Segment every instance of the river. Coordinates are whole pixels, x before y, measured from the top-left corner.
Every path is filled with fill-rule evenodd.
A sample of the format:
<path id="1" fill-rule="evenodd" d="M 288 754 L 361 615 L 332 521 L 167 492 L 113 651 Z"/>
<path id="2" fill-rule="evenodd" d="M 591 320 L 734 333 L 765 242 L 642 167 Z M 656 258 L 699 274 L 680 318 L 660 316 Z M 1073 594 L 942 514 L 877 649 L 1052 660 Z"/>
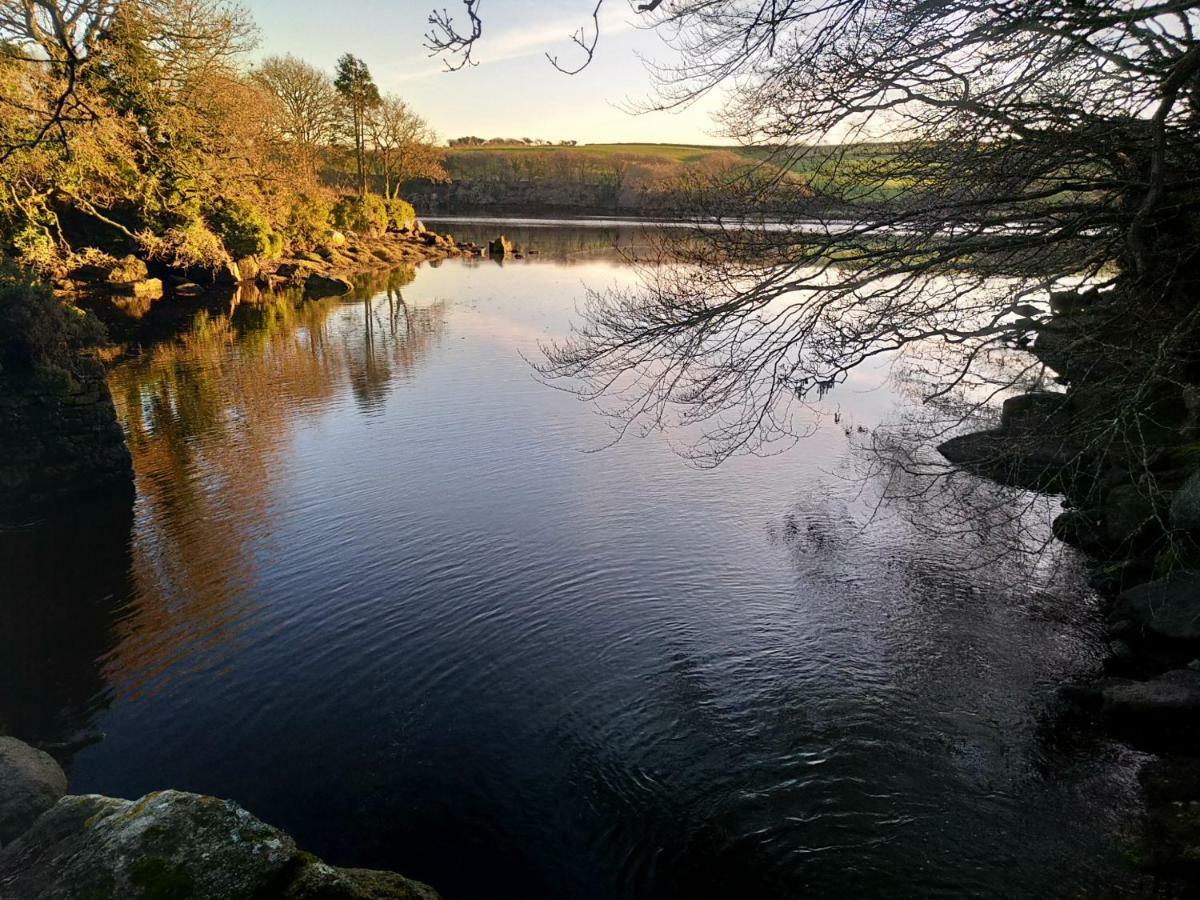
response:
<path id="1" fill-rule="evenodd" d="M 525 224 L 509 234 L 538 254 L 504 263 L 459 259 L 367 282 L 354 298 L 304 302 L 287 294 L 254 304 L 171 299 L 112 329 L 130 348 L 109 379 L 136 463 L 137 500 L 75 508 L 3 527 L 0 548 L 10 598 L 0 607 L 0 717 L 16 733 L 49 740 L 96 734 L 71 760 L 72 790 L 134 797 L 165 786 L 232 798 L 334 864 L 391 868 L 434 885 L 447 898 L 1083 897 L 1124 873 L 1117 833 L 1135 805 L 1134 754 L 1093 737 L 1061 733 L 1052 716 L 1054 686 L 1099 667 L 1098 607 L 1070 550 L 976 566 L 963 535 L 876 503 L 877 488 L 859 476 L 855 436 L 901 414 L 914 400 L 878 369 L 862 373 L 826 400 L 838 409 L 789 452 L 701 469 L 686 464 L 670 431 L 611 443 L 609 424 L 587 404 L 532 377 L 539 341 L 565 334 L 586 287 L 633 283 L 636 274 L 611 247 L 636 255 L 640 233 L 616 222 L 590 228 Z M 491 237 L 497 225 L 453 224 L 459 237 Z"/>

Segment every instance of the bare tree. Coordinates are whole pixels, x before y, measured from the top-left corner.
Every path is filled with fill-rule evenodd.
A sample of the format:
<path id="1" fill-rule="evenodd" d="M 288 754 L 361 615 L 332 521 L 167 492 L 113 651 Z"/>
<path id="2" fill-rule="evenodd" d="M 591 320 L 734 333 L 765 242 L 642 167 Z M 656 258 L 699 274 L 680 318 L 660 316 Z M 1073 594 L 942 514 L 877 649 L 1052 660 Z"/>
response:
<path id="1" fill-rule="evenodd" d="M 73 121 L 86 121 L 92 113 L 77 93 L 80 81 L 117 6 L 116 0 L 0 0 L 0 61 L 43 70 L 44 97 L 32 96 L 25 92 L 0 91 L 0 110 L 16 127 L 4 129 L 0 152 L 0 163 L 18 150 L 33 148 L 52 135 L 61 140 L 66 139 L 66 125 Z"/>
<path id="2" fill-rule="evenodd" d="M 727 94 L 722 126 L 751 155 L 774 164 L 754 177 L 711 180 L 689 198 L 698 225 L 688 241 L 662 249 L 672 264 L 648 271 L 639 289 L 593 296 L 574 337 L 550 348 L 542 372 L 605 404 L 621 427 L 656 427 L 668 418 L 703 428 L 696 456 L 710 462 L 794 436 L 792 405 L 817 400 L 866 361 L 915 355 L 938 360 L 922 374 L 925 401 L 957 394 L 972 399 L 958 421 L 1028 382 L 1066 382 L 1069 396 L 1039 400 L 1039 415 L 991 441 L 949 445 L 958 460 L 1009 472 L 1010 478 L 1067 491 L 1073 502 L 1100 502 L 1114 483 L 1145 486 L 1146 518 L 1162 517 L 1162 499 L 1178 486 L 1174 451 L 1200 436 L 1197 414 L 1200 264 L 1200 7 L 1192 0 L 943 0 L 682 0 L 644 12 L 670 49 L 669 62 L 651 67 L 657 109 L 684 106 L 720 86 Z M 483 31 L 460 34 L 444 23 L 429 45 L 462 58 Z M 987 362 L 1016 347 L 1032 347 L 1000 380 Z M 1055 442 L 1016 453 L 1008 441 L 1018 431 L 1027 444 Z M 763 209 L 788 225 L 764 223 Z"/>
<path id="3" fill-rule="evenodd" d="M 338 98 L 329 76 L 314 66 L 292 56 L 270 56 L 261 62 L 254 72 L 254 78 L 276 98 L 282 111 L 280 126 L 284 141 L 293 148 L 305 171 L 315 177 L 321 150 L 333 142 L 338 126 Z"/>
<path id="4" fill-rule="evenodd" d="M 404 183 L 417 177 L 435 181 L 445 181 L 448 177 L 442 166 L 445 152 L 436 146 L 436 135 L 425 120 L 417 114 L 398 96 L 390 94 L 383 96 L 378 106 L 368 112 L 367 131 L 373 151 L 373 164 L 384 183 L 384 195 L 390 199 L 396 196 Z"/>

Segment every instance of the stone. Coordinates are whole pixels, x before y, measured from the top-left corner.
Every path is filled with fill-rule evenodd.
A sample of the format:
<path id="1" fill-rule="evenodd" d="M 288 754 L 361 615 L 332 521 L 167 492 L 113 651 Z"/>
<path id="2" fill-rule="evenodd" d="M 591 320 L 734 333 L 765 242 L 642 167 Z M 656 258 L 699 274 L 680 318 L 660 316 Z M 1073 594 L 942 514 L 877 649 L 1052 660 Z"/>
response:
<path id="1" fill-rule="evenodd" d="M 1104 686 L 1101 690 L 1103 712 L 1114 718 L 1142 720 L 1152 725 L 1160 720 L 1166 725 L 1174 721 L 1195 727 L 1192 721 L 1200 711 L 1200 673 L 1187 669 L 1171 670 L 1148 681 L 1115 681 Z"/>
<path id="2" fill-rule="evenodd" d="M 162 297 L 164 292 L 163 282 L 157 278 L 148 278 L 131 284 L 123 285 L 123 288 L 133 294 L 134 298 L 157 299 Z"/>
<path id="3" fill-rule="evenodd" d="M 197 296 L 203 293 L 203 288 L 199 285 L 193 282 L 187 282 L 185 281 L 175 286 L 174 293 L 181 296 Z"/>
<path id="4" fill-rule="evenodd" d="M 25 834 L 0 852 L 0 883 L 3 895 L 32 900 L 87 897 L 96 900 L 150 900 L 218 898 L 245 900 L 265 894 L 289 876 L 288 868 L 299 852 L 290 836 L 266 825 L 230 801 L 174 791 L 163 791 L 132 801 L 90 795 L 66 797 L 41 816 Z"/>
<path id="5" fill-rule="evenodd" d="M 1189 641 L 1200 640 L 1200 572 L 1192 570 L 1177 570 L 1163 578 L 1133 587 L 1120 594 L 1113 605 L 1112 615 L 1113 619 L 1128 619 L 1137 624 L 1147 634 L 1168 640 Z"/>
<path id="6" fill-rule="evenodd" d="M 1049 420 L 1062 410 L 1067 399 L 1065 394 L 1042 391 L 1033 391 L 1008 398 L 1003 402 L 1001 416 L 1001 428 L 1005 430 L 1029 431 L 1047 427 Z"/>
<path id="7" fill-rule="evenodd" d="M 1033 490 L 1055 490 L 1061 488 L 1064 474 L 1069 472 L 1080 458 L 1079 451 L 1068 443 L 1049 435 L 1042 437 L 1025 436 L 1015 437 L 1008 432 L 996 429 L 968 433 L 949 439 L 936 448 L 951 463 L 966 470 L 1001 483 Z"/>
<path id="8" fill-rule="evenodd" d="M 1200 469 L 1191 474 L 1175 494 L 1171 501 L 1170 512 L 1170 522 L 1173 528 L 1184 530 L 1200 530 Z"/>
<path id="9" fill-rule="evenodd" d="M 511 242 L 505 236 L 501 235 L 488 243 L 489 255 L 494 258 L 502 258 L 513 253 L 514 248 Z"/>
<path id="10" fill-rule="evenodd" d="M 283 900 L 438 900 L 438 894 L 429 886 L 406 878 L 396 873 L 376 870 L 336 868 L 313 858 L 305 858 L 299 870 L 294 876 L 283 896 Z"/>
<path id="11" fill-rule="evenodd" d="M 308 275 L 304 285 L 306 295 L 315 298 L 342 296 L 349 293 L 353 290 L 353 283 L 346 278 L 317 274 Z"/>
<path id="12" fill-rule="evenodd" d="M 132 255 L 127 255 L 116 263 L 108 273 L 106 280 L 111 285 L 118 286 L 135 284 L 147 278 L 149 270 L 143 261 Z"/>
<path id="13" fill-rule="evenodd" d="M 54 806 L 57 801 L 66 794 L 68 784 L 66 775 L 56 761 L 48 754 L 11 737 L 0 737 L 0 846 L 6 845 L 25 832 L 42 813 Z"/>
<path id="14" fill-rule="evenodd" d="M 346 236 L 340 231 L 335 230 L 330 233 L 327 242 L 327 244 L 332 247 L 337 247 L 345 245 L 348 242 Z"/>

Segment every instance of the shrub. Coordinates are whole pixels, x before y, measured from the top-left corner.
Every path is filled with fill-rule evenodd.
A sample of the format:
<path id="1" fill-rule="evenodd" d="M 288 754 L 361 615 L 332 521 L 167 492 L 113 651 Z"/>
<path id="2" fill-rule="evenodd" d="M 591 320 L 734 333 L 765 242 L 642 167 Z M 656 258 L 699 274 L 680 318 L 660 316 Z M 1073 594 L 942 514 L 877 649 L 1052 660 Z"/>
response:
<path id="1" fill-rule="evenodd" d="M 301 249 L 312 249 L 326 242 L 332 231 L 330 223 L 331 213 L 331 204 L 325 196 L 317 193 L 296 195 L 288 211 L 287 230 L 294 244 Z"/>
<path id="2" fill-rule="evenodd" d="M 32 223 L 25 225 L 16 231 L 10 239 L 14 255 L 24 264 L 44 269 L 52 266 L 57 258 L 57 249 L 53 240 L 45 230 Z"/>
<path id="3" fill-rule="evenodd" d="M 220 238 L 206 227 L 202 221 L 194 220 L 188 224 L 170 229 L 162 237 L 145 232 L 138 236 L 147 255 L 177 269 L 201 268 L 216 270 L 228 261 L 228 255 Z"/>
<path id="4" fill-rule="evenodd" d="M 0 371 L 25 371 L 55 367 L 68 368 L 72 352 L 100 343 L 105 337 L 104 327 L 92 315 L 60 301 L 47 284 L 37 279 L 26 270 L 7 265 L 0 267 Z"/>
<path id="5" fill-rule="evenodd" d="M 416 213 L 414 208 L 409 202 L 399 198 L 391 198 L 384 201 L 388 217 L 388 227 L 393 227 L 399 229 L 410 226 L 416 221 Z"/>
<path id="6" fill-rule="evenodd" d="M 387 208 L 381 197 L 369 193 L 364 197 L 344 197 L 335 204 L 332 211 L 332 220 L 335 227 L 340 230 L 368 234 L 379 234 L 386 230 L 389 218 Z"/>
<path id="7" fill-rule="evenodd" d="M 219 237 L 227 250 L 236 259 L 254 256 L 278 256 L 282 248 L 282 237 L 274 232 L 263 213 L 254 207 L 241 201 L 224 198 L 218 198 L 205 209 L 204 217 L 211 231 Z"/>

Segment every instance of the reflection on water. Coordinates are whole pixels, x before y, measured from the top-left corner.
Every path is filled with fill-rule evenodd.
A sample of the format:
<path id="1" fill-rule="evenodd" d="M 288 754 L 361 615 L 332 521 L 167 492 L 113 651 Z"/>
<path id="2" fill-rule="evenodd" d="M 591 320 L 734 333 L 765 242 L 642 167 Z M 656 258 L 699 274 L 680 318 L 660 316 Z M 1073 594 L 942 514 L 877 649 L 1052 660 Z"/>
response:
<path id="1" fill-rule="evenodd" d="M 1114 746 L 1077 748 L 1046 739 L 1053 684 L 1095 666 L 1094 610 L 1068 551 L 1052 553 L 1031 570 L 1011 560 L 975 569 L 988 548 L 876 507 L 876 488 L 851 478 L 856 461 L 842 426 L 821 420 L 796 452 L 696 471 L 671 452 L 671 434 L 629 441 L 595 454 L 611 435 L 587 406 L 534 380 L 525 359 L 543 338 L 564 334 L 582 290 L 633 277 L 605 253 L 564 266 L 549 252 L 522 265 L 460 260 L 361 284 L 353 297 L 309 302 L 287 295 L 236 304 L 165 303 L 125 329 L 129 352 L 110 374 L 137 468 L 136 505 L 6 526 L 0 546 L 12 598 L 0 606 L 0 715 L 18 732 L 60 741 L 87 727 L 107 736 L 73 757 L 73 789 L 135 796 L 163 785 L 233 797 L 335 863 L 395 868 L 433 883 L 448 897 L 1050 897 L 1103 884 L 1122 870 L 1113 836 L 1131 796 L 1130 761 Z M 845 420 L 871 425 L 902 412 L 909 400 L 865 376 L 832 396 Z M 561 235 L 566 248 L 596 237 Z"/>

